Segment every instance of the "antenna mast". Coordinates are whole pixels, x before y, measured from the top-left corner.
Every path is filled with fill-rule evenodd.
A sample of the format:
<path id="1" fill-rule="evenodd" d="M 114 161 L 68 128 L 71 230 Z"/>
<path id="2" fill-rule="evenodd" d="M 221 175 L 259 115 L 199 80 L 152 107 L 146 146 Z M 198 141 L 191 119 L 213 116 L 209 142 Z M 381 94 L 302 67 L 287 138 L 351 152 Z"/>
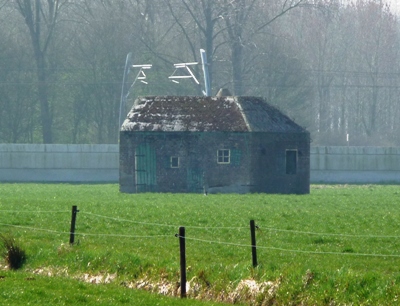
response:
<path id="1" fill-rule="evenodd" d="M 125 115 L 126 109 L 126 101 L 129 95 L 130 95 L 130 91 L 133 87 L 135 84 L 137 80 L 145 84 L 149 84 L 145 80 L 147 76 L 146 75 L 144 71 L 146 69 L 151 69 L 153 65 L 149 64 L 137 65 L 131 65 L 131 59 L 132 53 L 128 53 L 126 59 L 122 85 L 121 96 L 120 106 L 119 121 L 119 128 L 121 128 Z M 125 87 L 127 82 L 126 80 L 130 71 L 133 68 L 139 68 L 139 71 L 130 87 L 129 88 L 125 94 Z"/>
<path id="2" fill-rule="evenodd" d="M 203 94 L 206 96 L 211 96 L 211 89 L 209 75 L 207 59 L 206 52 L 204 49 L 200 49 L 201 57 L 202 61 L 202 65 L 204 76 L 205 87 L 205 91 L 203 91 Z"/>
<path id="3" fill-rule="evenodd" d="M 175 83 L 179 83 L 180 82 L 176 79 L 193 79 L 196 84 L 200 86 L 200 83 L 192 71 L 190 67 L 190 66 L 199 64 L 196 62 L 191 62 L 189 63 L 182 63 L 174 64 L 175 69 L 171 76 L 168 76 L 170 80 Z M 200 49 L 202 64 L 203 72 L 204 74 L 205 90 L 201 90 L 205 96 L 211 96 L 211 89 L 209 76 L 207 58 L 206 53 L 204 49 Z M 182 75 L 175 75 L 175 74 L 179 68 L 180 69 L 183 68 L 186 70 L 186 74 Z"/>
<path id="4" fill-rule="evenodd" d="M 173 73 L 169 78 L 172 82 L 177 83 L 179 83 L 180 82 L 175 79 L 186 79 L 190 78 L 194 80 L 196 84 L 200 84 L 199 82 L 190 68 L 190 66 L 199 64 L 196 62 L 192 62 L 188 63 L 180 63 L 174 64 L 175 69 Z M 175 75 L 175 74 L 179 68 L 180 70 L 181 68 L 185 68 L 188 74 L 184 75 Z"/>

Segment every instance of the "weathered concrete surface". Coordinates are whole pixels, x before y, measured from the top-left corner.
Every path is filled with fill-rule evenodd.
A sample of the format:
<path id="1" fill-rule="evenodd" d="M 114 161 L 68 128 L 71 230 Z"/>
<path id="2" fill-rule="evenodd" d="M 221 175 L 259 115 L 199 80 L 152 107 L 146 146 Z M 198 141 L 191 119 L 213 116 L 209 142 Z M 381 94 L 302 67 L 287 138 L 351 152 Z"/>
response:
<path id="1" fill-rule="evenodd" d="M 118 175 L 119 154 L 117 145 L 90 145 L 84 144 L 80 145 L 62 144 L 46 145 L 40 144 L 0 144 L 0 181 L 8 182 L 118 182 Z"/>
<path id="2" fill-rule="evenodd" d="M 311 160 L 310 165 L 311 170 L 310 179 L 312 183 L 400 183 L 400 147 L 311 147 L 310 156 Z"/>
<path id="3" fill-rule="evenodd" d="M 119 150 L 118 145 L 71 145 L 59 144 L 53 145 L 31 144 L 0 144 L 0 182 L 110 182 L 117 183 L 119 179 Z M 400 147 L 324 147 L 311 147 L 310 157 L 311 183 L 400 183 Z"/>

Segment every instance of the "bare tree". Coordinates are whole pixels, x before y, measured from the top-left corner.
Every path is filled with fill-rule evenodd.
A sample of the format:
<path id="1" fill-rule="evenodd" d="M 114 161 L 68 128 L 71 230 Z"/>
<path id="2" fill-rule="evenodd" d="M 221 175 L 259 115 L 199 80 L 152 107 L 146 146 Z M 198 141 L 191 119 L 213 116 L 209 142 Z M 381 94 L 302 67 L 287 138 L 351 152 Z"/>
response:
<path id="1" fill-rule="evenodd" d="M 399 40 L 398 21 L 385 5 L 373 0 L 360 0 L 353 4 L 345 4 L 337 0 L 320 0 L 314 10 L 298 10 L 290 28 L 295 29 L 290 36 L 295 43 L 294 47 L 307 68 L 313 84 L 314 93 L 313 98 L 312 116 L 314 120 L 311 130 L 315 143 L 330 145 L 342 145 L 347 144 L 347 135 L 349 135 L 349 144 L 355 145 L 378 144 L 389 144 L 397 138 L 393 132 L 399 124 L 398 116 L 399 112 L 398 105 L 399 82 L 397 75 L 399 60 L 398 44 Z"/>
<path id="2" fill-rule="evenodd" d="M 46 58 L 49 46 L 54 36 L 58 17 L 60 9 L 65 2 L 66 1 L 52 0 L 43 1 L 41 0 L 15 0 L 16 8 L 22 16 L 29 31 L 35 59 L 37 71 L 37 83 L 38 96 L 40 103 L 43 143 L 53 143 L 52 130 L 52 118 L 50 110 L 50 105 L 48 95 L 48 79 L 46 67 L 47 67 Z"/>
<path id="3" fill-rule="evenodd" d="M 382 121 L 381 115 L 385 113 L 384 100 L 382 96 L 384 90 L 387 84 L 387 77 L 382 77 L 391 72 L 395 73 L 398 71 L 393 69 L 393 65 L 396 61 L 398 54 L 398 43 L 397 38 L 395 17 L 383 3 L 378 3 L 370 1 L 360 1 L 355 8 L 357 13 L 357 52 L 354 53 L 360 58 L 358 69 L 360 71 L 365 71 L 368 81 L 368 90 L 363 91 L 368 93 L 363 102 L 363 111 L 360 118 L 364 131 L 369 138 L 383 132 L 383 129 L 386 124 L 386 120 Z"/>
<path id="4" fill-rule="evenodd" d="M 231 54 L 232 82 L 233 90 L 236 95 L 242 95 L 244 91 L 244 81 L 245 77 L 244 72 L 245 68 L 244 65 L 245 47 L 252 43 L 255 37 L 260 34 L 271 24 L 286 14 L 293 9 L 299 7 L 306 0 L 285 0 L 277 4 L 278 10 L 273 12 L 268 10 L 268 7 L 273 7 L 273 5 L 260 0 L 221 0 L 223 11 L 222 15 L 226 24 L 227 39 Z M 260 13 L 264 13 L 263 19 L 256 16 Z"/>
<path id="5" fill-rule="evenodd" d="M 0 45 L 0 136 L 0 142 L 10 142 L 14 143 L 25 142 L 32 142 L 32 132 L 35 126 L 35 111 L 34 113 L 35 102 L 31 98 L 34 91 L 33 85 L 31 81 L 33 75 L 28 69 L 32 69 L 30 53 L 24 48 L 24 43 L 22 39 L 14 39 L 18 35 L 9 21 L 6 27 L 1 27 L 0 32 L 0 40 L 3 42 Z M 0 16 L 3 16 L 0 12 Z"/>
<path id="6" fill-rule="evenodd" d="M 222 8 L 219 2 L 214 0 L 181 0 L 177 1 L 169 0 L 164 0 L 170 12 L 183 35 L 184 38 L 187 43 L 192 54 L 192 58 L 196 60 L 198 57 L 200 48 L 205 49 L 207 56 L 207 61 L 211 87 L 213 87 L 214 64 L 213 60 L 219 45 L 218 38 L 222 32 L 221 28 L 217 25 L 222 19 Z M 190 24 L 190 20 L 194 22 L 191 27 L 187 26 Z M 174 2 L 176 6 L 172 6 Z M 178 9 L 175 8 L 179 5 Z"/>
<path id="7" fill-rule="evenodd" d="M 136 1 L 107 1 L 103 2 L 86 0 L 81 2 L 78 13 L 80 22 L 76 27 L 76 33 L 71 43 L 73 48 L 69 62 L 76 72 L 72 73 L 67 77 L 74 83 L 74 90 L 70 99 L 70 118 L 72 126 L 70 130 L 72 137 L 76 142 L 84 140 L 97 143 L 116 143 L 118 139 L 118 126 L 121 85 L 125 59 L 128 52 L 134 52 L 134 57 L 137 61 L 141 50 L 136 43 L 140 41 L 135 29 L 140 28 L 136 22 L 140 22 L 142 18 L 132 18 L 132 15 L 138 17 L 139 10 Z"/>

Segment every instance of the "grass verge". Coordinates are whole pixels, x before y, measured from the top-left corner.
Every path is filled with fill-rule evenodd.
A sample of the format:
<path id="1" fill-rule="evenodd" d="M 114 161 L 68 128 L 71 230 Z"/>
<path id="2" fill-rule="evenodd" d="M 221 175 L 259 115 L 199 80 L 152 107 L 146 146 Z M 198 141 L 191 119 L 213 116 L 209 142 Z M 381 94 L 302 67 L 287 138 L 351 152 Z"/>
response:
<path id="1" fill-rule="evenodd" d="M 155 294 L 140 290 L 129 290 L 120 286 L 115 284 L 101 285 L 94 285 L 63 277 L 52 277 L 37 275 L 33 275 L 30 273 L 20 272 L 0 271 L 0 284 L 1 288 L 0 297 L 0 304 L 5 306 L 30 305 L 102 305 L 106 306 L 113 305 L 132 305 L 151 306 L 158 305 L 162 306 L 169 305 L 222 305 L 210 302 L 209 303 L 192 300 L 183 300 Z"/>
<path id="2" fill-rule="evenodd" d="M 398 268 L 400 263 L 399 186 L 331 186 L 313 185 L 309 196 L 253 194 L 243 195 L 149 194 L 128 195 L 119 193 L 117 185 L 20 184 L 1 184 L 0 189 L 0 233 L 13 234 L 24 247 L 27 257 L 23 272 L 47 274 L 75 279 L 91 279 L 102 276 L 116 275 L 110 286 L 130 287 L 153 284 L 175 285 L 179 280 L 179 242 L 175 236 L 179 226 L 186 226 L 187 270 L 189 280 L 193 280 L 198 287 L 197 297 L 225 301 L 242 301 L 229 295 L 242 285 L 242 280 L 253 280 L 258 288 L 253 294 L 249 286 L 240 293 L 256 304 L 303 305 L 367 304 L 394 305 L 400 295 L 400 275 Z M 251 267 L 251 258 L 249 222 L 253 218 L 257 224 L 258 268 Z M 72 205 L 78 205 L 75 246 L 68 245 Z"/>

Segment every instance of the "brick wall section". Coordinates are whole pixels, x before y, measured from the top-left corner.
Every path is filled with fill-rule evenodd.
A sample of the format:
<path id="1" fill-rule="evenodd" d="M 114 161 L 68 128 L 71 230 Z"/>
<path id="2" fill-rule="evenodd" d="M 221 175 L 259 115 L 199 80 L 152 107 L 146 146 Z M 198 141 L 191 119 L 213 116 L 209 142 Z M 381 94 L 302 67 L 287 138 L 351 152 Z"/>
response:
<path id="1" fill-rule="evenodd" d="M 125 192 L 157 191 L 162 192 L 204 192 L 214 193 L 233 192 L 237 193 L 256 192 L 281 193 L 309 193 L 309 145 L 308 134 L 290 135 L 283 133 L 218 132 L 125 132 L 121 134 L 120 149 L 122 153 L 120 163 L 120 191 Z M 285 155 L 287 149 L 294 149 L 299 152 L 297 165 L 298 171 L 295 175 L 286 175 L 286 164 Z M 217 153 L 218 149 L 229 149 L 231 155 L 229 164 L 217 164 Z M 156 167 L 152 168 L 153 161 L 142 162 L 143 157 L 137 147 L 144 147 L 147 154 L 154 154 Z M 171 156 L 179 157 L 180 168 L 171 168 L 170 161 Z M 156 181 L 156 185 L 149 185 Z M 145 176 L 155 176 L 150 178 Z M 137 157 L 135 162 L 135 153 Z"/>

